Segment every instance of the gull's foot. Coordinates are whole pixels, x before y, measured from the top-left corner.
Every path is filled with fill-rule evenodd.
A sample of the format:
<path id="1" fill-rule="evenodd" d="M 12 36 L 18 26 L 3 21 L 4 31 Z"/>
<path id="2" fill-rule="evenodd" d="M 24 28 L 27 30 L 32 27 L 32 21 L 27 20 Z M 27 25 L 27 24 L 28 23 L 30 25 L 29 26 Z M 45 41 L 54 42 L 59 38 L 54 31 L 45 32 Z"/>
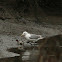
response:
<path id="1" fill-rule="evenodd" d="M 32 42 L 28 41 L 27 43 L 31 44 L 32 46 Z"/>

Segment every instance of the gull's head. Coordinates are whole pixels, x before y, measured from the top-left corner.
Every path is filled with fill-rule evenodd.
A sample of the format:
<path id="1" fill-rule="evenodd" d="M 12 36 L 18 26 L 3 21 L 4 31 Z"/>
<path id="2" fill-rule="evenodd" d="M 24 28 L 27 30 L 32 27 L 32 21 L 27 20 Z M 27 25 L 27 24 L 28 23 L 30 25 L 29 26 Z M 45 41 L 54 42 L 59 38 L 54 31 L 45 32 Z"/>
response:
<path id="1" fill-rule="evenodd" d="M 28 34 L 28 32 L 26 31 L 24 31 L 21 36 L 24 36 Z"/>

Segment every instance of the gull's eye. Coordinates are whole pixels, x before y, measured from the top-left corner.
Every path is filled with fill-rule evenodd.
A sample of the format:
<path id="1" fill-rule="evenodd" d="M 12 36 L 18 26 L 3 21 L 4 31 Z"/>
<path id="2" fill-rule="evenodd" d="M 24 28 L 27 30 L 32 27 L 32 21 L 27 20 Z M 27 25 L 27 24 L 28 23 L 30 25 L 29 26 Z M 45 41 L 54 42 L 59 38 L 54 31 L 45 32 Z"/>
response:
<path id="1" fill-rule="evenodd" d="M 26 34 L 25 32 L 24 35 Z"/>
<path id="2" fill-rule="evenodd" d="M 26 34 L 24 33 L 23 33 L 24 35 Z"/>
<path id="3" fill-rule="evenodd" d="M 24 32 L 23 35 L 26 35 L 28 33 Z"/>

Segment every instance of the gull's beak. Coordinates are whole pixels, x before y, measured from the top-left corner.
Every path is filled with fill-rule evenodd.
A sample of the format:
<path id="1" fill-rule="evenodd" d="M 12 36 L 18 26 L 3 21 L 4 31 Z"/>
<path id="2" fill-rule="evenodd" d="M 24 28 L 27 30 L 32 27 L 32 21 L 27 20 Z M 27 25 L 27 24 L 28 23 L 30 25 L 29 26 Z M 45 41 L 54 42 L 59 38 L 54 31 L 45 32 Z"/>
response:
<path id="1" fill-rule="evenodd" d="M 24 36 L 22 33 L 21 37 Z"/>

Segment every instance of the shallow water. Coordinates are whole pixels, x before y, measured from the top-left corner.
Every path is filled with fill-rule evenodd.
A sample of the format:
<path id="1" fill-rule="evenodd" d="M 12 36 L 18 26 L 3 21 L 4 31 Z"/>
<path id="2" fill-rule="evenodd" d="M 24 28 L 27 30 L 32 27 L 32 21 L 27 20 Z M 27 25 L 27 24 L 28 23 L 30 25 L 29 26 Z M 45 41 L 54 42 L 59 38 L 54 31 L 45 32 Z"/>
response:
<path id="1" fill-rule="evenodd" d="M 13 62 L 15 61 L 18 62 L 37 62 L 38 60 L 39 54 L 39 50 L 37 49 L 30 49 L 24 50 L 22 51 L 15 48 L 12 48 L 8 50 L 16 53 L 19 53 L 21 55 L 19 56 L 14 57 L 14 61 L 11 59 Z M 8 59 L 7 57 L 6 59 Z M 10 60 L 10 62 L 11 62 L 11 61 Z"/>

